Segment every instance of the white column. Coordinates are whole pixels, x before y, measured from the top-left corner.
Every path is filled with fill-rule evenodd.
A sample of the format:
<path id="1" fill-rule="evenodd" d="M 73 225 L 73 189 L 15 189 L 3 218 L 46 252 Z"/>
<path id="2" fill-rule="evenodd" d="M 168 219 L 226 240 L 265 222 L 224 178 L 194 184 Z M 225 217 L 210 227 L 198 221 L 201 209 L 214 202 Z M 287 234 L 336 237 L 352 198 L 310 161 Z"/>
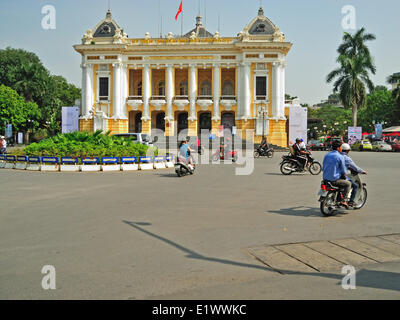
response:
<path id="1" fill-rule="evenodd" d="M 169 64 L 167 65 L 166 84 L 166 105 L 167 103 L 166 112 L 167 110 L 165 119 L 169 121 L 173 120 L 172 108 L 173 90 L 174 86 L 173 81 L 173 65 Z"/>
<path id="2" fill-rule="evenodd" d="M 278 115 L 280 100 L 280 71 L 279 67 L 280 63 L 279 62 L 275 62 L 273 63 L 272 74 L 272 118 L 276 118 Z"/>
<path id="3" fill-rule="evenodd" d="M 242 117 L 243 113 L 243 105 L 242 94 L 243 88 L 242 63 L 239 63 L 237 67 L 237 85 L 236 89 L 237 109 L 237 114 L 236 116 L 238 119 Z"/>
<path id="4" fill-rule="evenodd" d="M 280 107 L 278 110 L 278 117 L 282 119 L 285 117 L 285 93 L 285 62 L 283 62 L 285 61 L 281 62 L 280 71 L 280 90 L 281 102 L 279 106 Z"/>
<path id="5" fill-rule="evenodd" d="M 121 103 L 122 105 L 121 96 L 121 74 L 122 64 L 120 63 L 114 63 L 113 66 L 113 118 L 118 119 L 121 117 Z"/>
<path id="6" fill-rule="evenodd" d="M 143 86 L 142 90 L 143 100 L 143 111 L 142 120 L 146 121 L 151 119 L 149 113 L 149 108 L 150 88 L 150 68 L 149 64 L 144 66 L 143 79 Z"/>
<path id="7" fill-rule="evenodd" d="M 197 88 L 196 65 L 192 64 L 190 67 L 189 93 L 190 107 L 190 113 L 188 119 L 189 120 L 196 120 L 196 104 Z"/>
<path id="8" fill-rule="evenodd" d="M 212 120 L 216 121 L 220 120 L 219 102 L 220 98 L 220 65 L 218 64 L 214 64 L 213 75 L 213 90 L 214 110 L 214 114 Z"/>
<path id="9" fill-rule="evenodd" d="M 121 96 L 120 115 L 120 119 L 128 119 L 127 116 L 126 99 L 127 101 L 128 94 L 127 89 L 128 91 L 127 69 L 127 67 L 126 65 L 122 65 L 121 72 Z"/>
<path id="10" fill-rule="evenodd" d="M 90 64 L 85 64 L 85 63 L 81 65 L 82 69 L 82 117 L 87 117 L 85 118 L 91 117 L 90 113 L 90 109 L 91 111 L 93 107 L 93 66 Z"/>
<path id="11" fill-rule="evenodd" d="M 250 78 L 250 64 L 248 63 L 244 63 L 243 72 L 243 118 L 247 119 L 251 117 L 251 110 L 250 112 L 251 104 L 251 99 Z"/>

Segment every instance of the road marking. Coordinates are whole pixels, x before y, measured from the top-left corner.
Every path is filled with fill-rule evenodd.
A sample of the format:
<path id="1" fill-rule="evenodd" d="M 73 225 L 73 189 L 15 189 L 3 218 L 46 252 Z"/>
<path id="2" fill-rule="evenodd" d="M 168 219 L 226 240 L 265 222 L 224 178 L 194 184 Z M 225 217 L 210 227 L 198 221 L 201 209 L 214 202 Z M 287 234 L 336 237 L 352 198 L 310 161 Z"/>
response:
<path id="1" fill-rule="evenodd" d="M 337 260 L 342 262 L 343 264 L 350 265 L 358 265 L 364 263 L 374 263 L 375 261 L 368 258 L 359 254 L 344 248 L 332 243 L 325 241 L 320 241 L 322 242 L 317 242 L 303 243 L 308 247 L 319 252 Z"/>
<path id="2" fill-rule="evenodd" d="M 358 240 L 388 252 L 393 254 L 399 257 L 400 260 L 400 242 L 399 244 L 377 237 L 361 237 L 359 238 L 355 238 Z"/>
<path id="3" fill-rule="evenodd" d="M 381 236 L 379 237 L 389 241 L 399 244 L 400 244 L 400 234 L 396 234 L 394 235 L 387 235 Z"/>
<path id="4" fill-rule="evenodd" d="M 289 255 L 301 261 L 307 265 L 319 271 L 336 270 L 340 270 L 344 264 L 336 260 L 318 252 L 308 247 L 303 244 L 289 244 L 287 245 L 280 245 L 275 247 L 283 251 Z"/>
<path id="5" fill-rule="evenodd" d="M 253 257 L 262 263 L 282 274 L 289 274 L 295 272 L 339 271 L 345 265 L 359 266 L 365 264 L 400 261 L 400 234 L 394 234 L 390 235 L 385 235 L 361 237 L 326 241 L 320 241 L 297 243 L 268 245 L 251 247 L 246 249 Z"/>
<path id="6" fill-rule="evenodd" d="M 365 256 L 378 262 L 386 262 L 400 260 L 399 257 L 370 245 L 355 239 L 342 239 L 338 240 L 329 241 L 338 245 Z"/>
<path id="7" fill-rule="evenodd" d="M 291 257 L 285 253 L 271 246 L 265 246 L 261 247 L 257 247 L 249 248 L 248 251 L 257 259 L 261 261 L 268 266 L 276 270 L 281 273 L 290 273 L 294 271 L 309 272 L 315 272 L 317 271 L 303 263 Z"/>

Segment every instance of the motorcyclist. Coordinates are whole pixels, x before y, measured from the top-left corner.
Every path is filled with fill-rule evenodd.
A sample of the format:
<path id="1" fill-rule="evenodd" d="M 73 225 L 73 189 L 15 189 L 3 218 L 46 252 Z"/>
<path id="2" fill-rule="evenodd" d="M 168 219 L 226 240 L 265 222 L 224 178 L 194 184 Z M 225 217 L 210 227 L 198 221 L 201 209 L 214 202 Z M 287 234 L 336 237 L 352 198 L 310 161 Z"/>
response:
<path id="1" fill-rule="evenodd" d="M 0 136 L 0 154 L 6 154 L 7 147 L 7 143 L 5 138 L 4 136 Z"/>
<path id="2" fill-rule="evenodd" d="M 345 164 L 346 168 L 356 172 L 360 174 L 367 174 L 366 171 L 357 166 L 348 154 L 351 150 L 351 148 L 349 144 L 345 143 L 342 146 L 342 150 L 341 154 L 342 154 L 345 160 Z M 354 202 L 355 196 L 359 188 L 358 184 L 350 180 L 352 188 L 352 190 L 349 202 L 349 206 L 354 206 Z"/>
<path id="3" fill-rule="evenodd" d="M 296 138 L 296 143 L 292 146 L 294 150 L 295 156 L 294 154 L 295 159 L 299 161 L 299 162 L 302 166 L 302 170 L 306 169 L 305 168 L 305 166 L 308 162 L 308 158 L 309 152 L 306 150 L 305 145 L 303 147 L 302 143 L 302 139 L 298 138 Z"/>
<path id="4" fill-rule="evenodd" d="M 260 149 L 264 149 L 262 150 L 267 151 L 269 150 L 269 145 L 266 138 L 264 137 L 263 136 L 263 140 L 262 140 L 260 145 Z"/>
<path id="5" fill-rule="evenodd" d="M 179 151 L 180 155 L 185 158 L 188 163 L 189 161 L 189 165 L 188 165 L 191 170 L 193 170 L 194 166 L 193 163 L 193 159 L 190 155 L 190 152 L 194 152 L 193 151 L 189 146 L 187 140 L 183 140 L 181 143 Z"/>
<path id="6" fill-rule="evenodd" d="M 346 171 L 345 158 L 341 155 L 342 149 L 342 142 L 335 140 L 332 143 L 332 149 L 334 150 L 326 154 L 323 161 L 323 180 L 328 181 L 334 186 L 344 189 L 344 199 L 342 199 L 341 203 L 344 207 L 349 208 L 348 202 L 349 194 L 351 189 L 351 185 L 350 181 L 346 179 Z"/>

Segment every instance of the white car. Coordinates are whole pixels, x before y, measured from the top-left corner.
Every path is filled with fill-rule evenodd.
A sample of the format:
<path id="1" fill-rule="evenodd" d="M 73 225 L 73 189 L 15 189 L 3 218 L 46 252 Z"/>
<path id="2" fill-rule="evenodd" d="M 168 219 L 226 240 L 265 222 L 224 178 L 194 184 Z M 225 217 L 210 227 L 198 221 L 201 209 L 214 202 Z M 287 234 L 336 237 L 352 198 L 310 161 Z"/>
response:
<path id="1" fill-rule="evenodd" d="M 150 136 L 151 135 L 140 133 L 124 133 L 120 134 L 115 134 L 114 136 L 126 138 L 130 139 L 138 143 L 143 144 L 150 146 L 152 146 L 158 139 L 158 137 L 156 137 L 152 140 Z"/>
<path id="2" fill-rule="evenodd" d="M 372 144 L 373 151 L 392 151 L 392 147 L 384 141 L 373 141 Z"/>

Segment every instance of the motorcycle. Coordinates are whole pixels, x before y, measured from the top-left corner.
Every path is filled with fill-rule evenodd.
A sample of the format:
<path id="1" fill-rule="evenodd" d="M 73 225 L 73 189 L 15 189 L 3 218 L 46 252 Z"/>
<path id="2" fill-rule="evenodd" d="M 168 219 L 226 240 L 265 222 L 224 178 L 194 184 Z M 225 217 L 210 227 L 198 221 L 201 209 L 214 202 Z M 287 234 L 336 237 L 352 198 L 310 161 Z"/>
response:
<path id="1" fill-rule="evenodd" d="M 232 162 L 236 162 L 238 158 L 238 154 L 237 151 L 228 151 L 225 155 L 224 149 L 223 151 L 221 147 L 219 150 L 212 155 L 212 161 L 225 160 L 232 160 Z"/>
<path id="2" fill-rule="evenodd" d="M 285 175 L 289 175 L 293 173 L 294 172 L 303 172 L 307 169 L 313 175 L 317 175 L 322 171 L 322 167 L 320 163 L 309 156 L 308 161 L 308 166 L 307 168 L 307 163 L 305 169 L 303 169 L 303 167 L 301 163 L 290 154 L 289 155 L 283 156 L 282 155 L 282 160 L 280 164 L 280 169 L 281 173 Z"/>
<path id="3" fill-rule="evenodd" d="M 195 164 L 193 164 L 193 169 L 191 169 L 189 165 L 191 163 L 189 162 L 188 162 L 186 158 L 181 155 L 178 155 L 177 158 L 175 165 L 174 164 L 175 171 L 178 177 L 180 177 L 188 175 L 188 174 L 193 175 L 195 170 Z"/>
<path id="4" fill-rule="evenodd" d="M 269 149 L 263 148 L 262 148 L 260 144 L 254 153 L 254 158 L 258 158 L 264 156 L 269 157 L 267 158 L 272 158 L 274 154 L 274 149 L 270 148 Z"/>
<path id="5" fill-rule="evenodd" d="M 320 208 L 321 213 L 325 216 L 330 216 L 334 215 L 334 212 L 343 207 L 344 207 L 341 203 L 344 197 L 343 193 L 343 189 L 332 185 L 329 181 L 321 181 L 321 188 L 318 193 L 319 196 Z M 355 196 L 354 200 L 354 204 L 351 208 L 354 210 L 358 210 L 362 208 L 365 204 L 367 199 L 367 194 L 366 183 L 362 183 L 358 173 L 351 170 L 351 173 L 347 175 L 352 182 L 356 183 L 359 187 Z"/>

